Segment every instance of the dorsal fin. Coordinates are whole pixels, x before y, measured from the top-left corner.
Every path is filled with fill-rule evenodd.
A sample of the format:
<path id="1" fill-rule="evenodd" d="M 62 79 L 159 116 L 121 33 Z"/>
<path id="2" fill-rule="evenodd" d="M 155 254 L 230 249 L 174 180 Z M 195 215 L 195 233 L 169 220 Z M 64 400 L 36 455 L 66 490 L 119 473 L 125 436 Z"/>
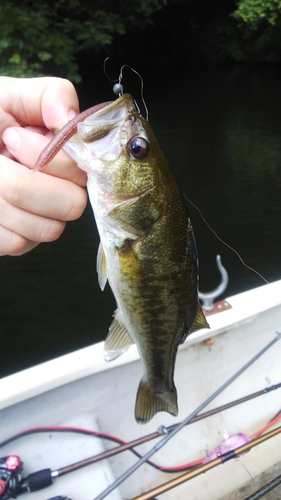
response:
<path id="1" fill-rule="evenodd" d="M 105 287 L 107 280 L 107 267 L 105 254 L 102 246 L 101 242 L 100 242 L 97 255 L 97 260 L 96 267 L 98 275 L 98 280 L 101 290 L 103 291 Z"/>
<path id="2" fill-rule="evenodd" d="M 194 320 L 190 329 L 189 333 L 192 333 L 198 330 L 205 328 L 210 328 L 208 323 L 202 310 L 200 303 L 198 302 L 197 308 L 197 312 Z"/>
<path id="3" fill-rule="evenodd" d="M 109 332 L 105 340 L 104 347 L 104 359 L 107 361 L 112 361 L 120 356 L 129 349 L 130 346 L 134 344 L 120 316 L 119 310 L 115 311 L 115 316 L 113 321 L 109 328 Z"/>
<path id="4" fill-rule="evenodd" d="M 198 302 L 196 315 L 190 328 L 185 322 L 179 343 L 181 344 L 185 342 L 187 336 L 196 331 L 203 328 L 209 328 L 209 324 L 207 322 L 201 307 L 200 303 Z"/>

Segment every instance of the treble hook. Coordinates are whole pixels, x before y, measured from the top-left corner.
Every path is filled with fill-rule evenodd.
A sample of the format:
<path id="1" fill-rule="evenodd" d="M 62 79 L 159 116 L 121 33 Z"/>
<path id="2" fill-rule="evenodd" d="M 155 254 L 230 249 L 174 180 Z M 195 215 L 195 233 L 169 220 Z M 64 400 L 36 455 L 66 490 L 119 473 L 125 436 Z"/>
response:
<path id="1" fill-rule="evenodd" d="M 219 271 L 221 275 L 221 282 L 217 288 L 211 292 L 207 293 L 198 292 L 199 299 L 203 301 L 202 305 L 203 309 L 208 310 L 208 311 L 213 309 L 214 305 L 213 303 L 215 299 L 225 291 L 227 287 L 229 279 L 228 274 L 226 270 L 223 266 L 221 262 L 221 258 L 219 254 L 216 257 L 217 266 Z"/>

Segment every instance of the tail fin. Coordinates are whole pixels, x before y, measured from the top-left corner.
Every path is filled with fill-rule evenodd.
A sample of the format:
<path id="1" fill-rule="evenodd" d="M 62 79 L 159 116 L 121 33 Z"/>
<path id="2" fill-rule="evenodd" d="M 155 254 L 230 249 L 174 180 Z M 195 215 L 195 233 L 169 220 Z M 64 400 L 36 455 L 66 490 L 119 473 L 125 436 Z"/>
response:
<path id="1" fill-rule="evenodd" d="M 137 393 L 135 409 L 135 418 L 137 423 L 144 424 L 148 422 L 155 414 L 161 411 L 166 411 L 176 417 L 178 413 L 177 398 L 176 388 L 168 389 L 164 387 L 160 390 L 154 386 L 150 385 L 145 379 L 141 379 Z"/>

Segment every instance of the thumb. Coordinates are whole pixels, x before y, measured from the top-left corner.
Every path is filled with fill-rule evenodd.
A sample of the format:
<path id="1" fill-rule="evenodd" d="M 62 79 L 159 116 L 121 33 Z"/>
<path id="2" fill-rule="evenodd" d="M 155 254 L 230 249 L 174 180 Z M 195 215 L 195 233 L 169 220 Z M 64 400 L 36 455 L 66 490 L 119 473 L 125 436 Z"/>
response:
<path id="1" fill-rule="evenodd" d="M 42 117 L 45 125 L 49 130 L 60 129 L 79 112 L 79 103 L 76 91 L 73 85 L 69 80 L 56 78 L 52 78 L 52 82 L 45 89 L 42 98 Z"/>
<path id="2" fill-rule="evenodd" d="M 12 115 L 20 125 L 44 126 L 50 130 L 57 128 L 62 128 L 79 110 L 79 106 L 77 94 L 75 89 L 71 82 L 65 79 L 49 77 L 35 78 L 20 78 L 0 77 L 1 94 L 0 101 L 0 105 L 6 113 Z"/>

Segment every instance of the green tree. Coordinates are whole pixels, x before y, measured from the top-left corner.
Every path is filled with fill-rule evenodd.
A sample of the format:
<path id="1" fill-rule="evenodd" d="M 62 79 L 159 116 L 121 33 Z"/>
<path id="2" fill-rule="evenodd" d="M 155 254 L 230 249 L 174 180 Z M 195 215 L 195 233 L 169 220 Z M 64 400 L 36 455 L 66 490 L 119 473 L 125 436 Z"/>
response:
<path id="1" fill-rule="evenodd" d="M 218 42 L 217 53 L 221 59 L 226 59 L 230 58 L 240 62 L 247 61 L 253 61 L 270 63 L 280 61 L 281 59 L 281 0 L 238 0 L 236 10 L 231 13 L 229 22 L 217 26 L 216 30 L 218 37 Z"/>
<path id="2" fill-rule="evenodd" d="M 144 28 L 150 23 L 153 12 L 162 8 L 167 4 L 168 0 L 98 0 L 56 0 L 56 2 L 49 0 L 36 1 L 32 0 L 2 0 L 0 7 L 0 74 L 14 76 L 36 76 L 51 71 L 56 74 L 65 76 L 75 82 L 80 81 L 77 59 L 77 55 L 84 50 L 91 49 L 95 53 L 104 48 L 109 47 L 115 35 L 124 35 L 128 29 Z"/>
<path id="3" fill-rule="evenodd" d="M 281 0 L 240 0 L 238 3 L 238 8 L 231 15 L 238 21 L 238 25 L 242 28 L 248 27 L 253 30 L 258 29 L 260 25 L 267 25 L 265 24 L 276 25 L 280 17 L 281 11 Z"/>

